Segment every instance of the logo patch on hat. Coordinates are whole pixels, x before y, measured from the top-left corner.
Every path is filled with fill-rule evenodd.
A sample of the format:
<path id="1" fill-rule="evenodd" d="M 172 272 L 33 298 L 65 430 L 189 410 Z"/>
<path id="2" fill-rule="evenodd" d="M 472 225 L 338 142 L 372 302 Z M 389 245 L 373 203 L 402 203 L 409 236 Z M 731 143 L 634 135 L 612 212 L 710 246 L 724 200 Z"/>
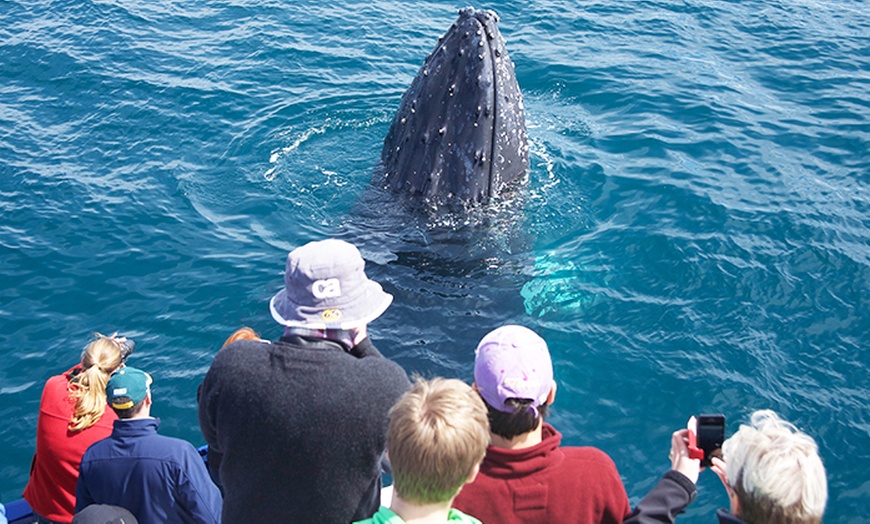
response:
<path id="1" fill-rule="evenodd" d="M 334 308 L 324 310 L 321 314 L 321 318 L 326 322 L 335 322 L 341 319 L 342 313 L 340 309 Z"/>
<path id="2" fill-rule="evenodd" d="M 528 378 L 512 377 L 506 377 L 503 382 L 505 388 L 512 389 L 518 389 L 522 387 L 524 382 L 528 381 Z"/>
<path id="3" fill-rule="evenodd" d="M 312 292 L 313 296 L 319 299 L 339 297 L 341 294 L 340 280 L 336 278 L 329 278 L 331 279 L 319 280 L 314 281 L 312 285 Z"/>

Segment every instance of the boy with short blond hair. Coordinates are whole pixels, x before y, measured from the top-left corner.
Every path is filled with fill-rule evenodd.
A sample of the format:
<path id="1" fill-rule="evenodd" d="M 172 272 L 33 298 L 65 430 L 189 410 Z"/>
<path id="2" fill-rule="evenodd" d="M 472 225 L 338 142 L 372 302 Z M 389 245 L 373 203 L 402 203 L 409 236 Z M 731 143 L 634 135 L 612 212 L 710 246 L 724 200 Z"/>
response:
<path id="1" fill-rule="evenodd" d="M 454 522 L 472 524 L 479 524 L 478 520 L 450 507 L 460 489 L 475 478 L 489 442 L 489 429 L 485 405 L 471 387 L 460 380 L 437 378 L 428 381 L 418 378 L 410 391 L 406 392 L 391 409 L 387 441 L 387 451 L 392 467 L 394 482 L 393 498 L 389 508 L 384 506 L 370 519 L 361 522 L 367 524 L 434 523 Z"/>

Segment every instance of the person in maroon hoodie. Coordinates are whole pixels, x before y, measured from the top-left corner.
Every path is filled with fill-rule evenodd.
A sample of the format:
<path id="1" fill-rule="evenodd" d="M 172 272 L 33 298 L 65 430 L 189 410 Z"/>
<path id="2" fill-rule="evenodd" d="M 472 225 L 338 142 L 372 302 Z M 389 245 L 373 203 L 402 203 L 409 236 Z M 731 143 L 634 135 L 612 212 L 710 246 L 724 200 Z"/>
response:
<path id="1" fill-rule="evenodd" d="M 561 447 L 561 433 L 544 421 L 548 406 L 554 402 L 556 387 L 550 355 L 545 341 L 530 329 L 509 324 L 490 332 L 480 341 L 475 354 L 474 385 L 488 407 L 491 441 L 475 482 L 465 486 L 454 501 L 454 507 L 487 523 L 620 523 L 632 511 L 625 489 L 612 458 L 595 447 Z"/>

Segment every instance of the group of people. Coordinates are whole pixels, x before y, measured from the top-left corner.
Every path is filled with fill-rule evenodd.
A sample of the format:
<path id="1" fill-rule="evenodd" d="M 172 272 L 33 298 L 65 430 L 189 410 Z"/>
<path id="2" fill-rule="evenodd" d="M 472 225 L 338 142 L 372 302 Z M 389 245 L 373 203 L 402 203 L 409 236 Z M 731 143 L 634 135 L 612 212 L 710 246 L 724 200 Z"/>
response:
<path id="1" fill-rule="evenodd" d="M 42 522 L 320 522 L 381 524 L 420 523 L 635 523 L 672 522 L 695 498 L 700 461 L 689 454 L 687 429 L 674 432 L 671 444 L 671 468 L 633 510 L 613 459 L 597 448 L 561 446 L 561 433 L 544 420 L 558 392 L 547 343 L 531 329 L 515 325 L 502 326 L 485 335 L 476 347 L 472 385 L 456 379 L 410 379 L 399 365 L 381 355 L 368 336 L 367 325 L 388 309 L 393 297 L 365 275 L 363 258 L 352 244 L 334 239 L 308 243 L 288 253 L 283 289 L 269 301 L 272 316 L 284 329 L 278 341 L 264 340 L 247 328 L 232 335 L 217 354 L 197 393 L 199 424 L 208 446 L 207 467 L 190 443 L 157 434 L 158 420 L 151 417 L 150 375 L 124 364 L 124 338 L 99 336 L 85 349 L 81 364 L 47 382 L 43 395 L 31 478 L 24 495 Z M 761 523 L 806 524 L 820 522 L 827 498 L 825 472 L 814 440 L 768 410 L 759 411 L 726 442 L 711 468 L 721 479 L 731 499 L 730 511 L 719 511 L 719 523 Z M 382 490 L 383 474 L 391 475 L 392 486 Z M 102 520 L 84 520 L 97 512 Z"/>
<path id="2" fill-rule="evenodd" d="M 158 419 L 150 417 L 152 378 L 144 371 L 125 365 L 133 346 L 131 342 L 117 335 L 107 336 L 98 333 L 83 351 L 81 362 L 63 374 L 49 378 L 43 390 L 37 426 L 37 443 L 29 480 L 23 495 L 35 513 L 34 521 L 43 524 L 75 522 L 85 524 L 152 522 L 221 522 L 221 494 L 209 477 L 199 453 L 188 441 L 157 435 Z"/>

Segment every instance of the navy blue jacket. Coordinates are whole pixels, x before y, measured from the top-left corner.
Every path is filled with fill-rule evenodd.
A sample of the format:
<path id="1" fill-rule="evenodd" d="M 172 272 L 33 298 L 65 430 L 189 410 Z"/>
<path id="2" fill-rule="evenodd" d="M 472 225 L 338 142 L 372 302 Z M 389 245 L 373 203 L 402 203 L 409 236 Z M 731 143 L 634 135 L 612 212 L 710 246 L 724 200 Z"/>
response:
<path id="1" fill-rule="evenodd" d="M 122 506 L 132 512 L 141 523 L 220 523 L 222 501 L 220 493 L 210 478 L 198 453 L 192 445 L 184 440 L 157 435 L 159 420 L 153 418 L 116 420 L 111 436 L 91 445 L 83 456 L 76 491 L 76 512 L 93 503 Z"/>

